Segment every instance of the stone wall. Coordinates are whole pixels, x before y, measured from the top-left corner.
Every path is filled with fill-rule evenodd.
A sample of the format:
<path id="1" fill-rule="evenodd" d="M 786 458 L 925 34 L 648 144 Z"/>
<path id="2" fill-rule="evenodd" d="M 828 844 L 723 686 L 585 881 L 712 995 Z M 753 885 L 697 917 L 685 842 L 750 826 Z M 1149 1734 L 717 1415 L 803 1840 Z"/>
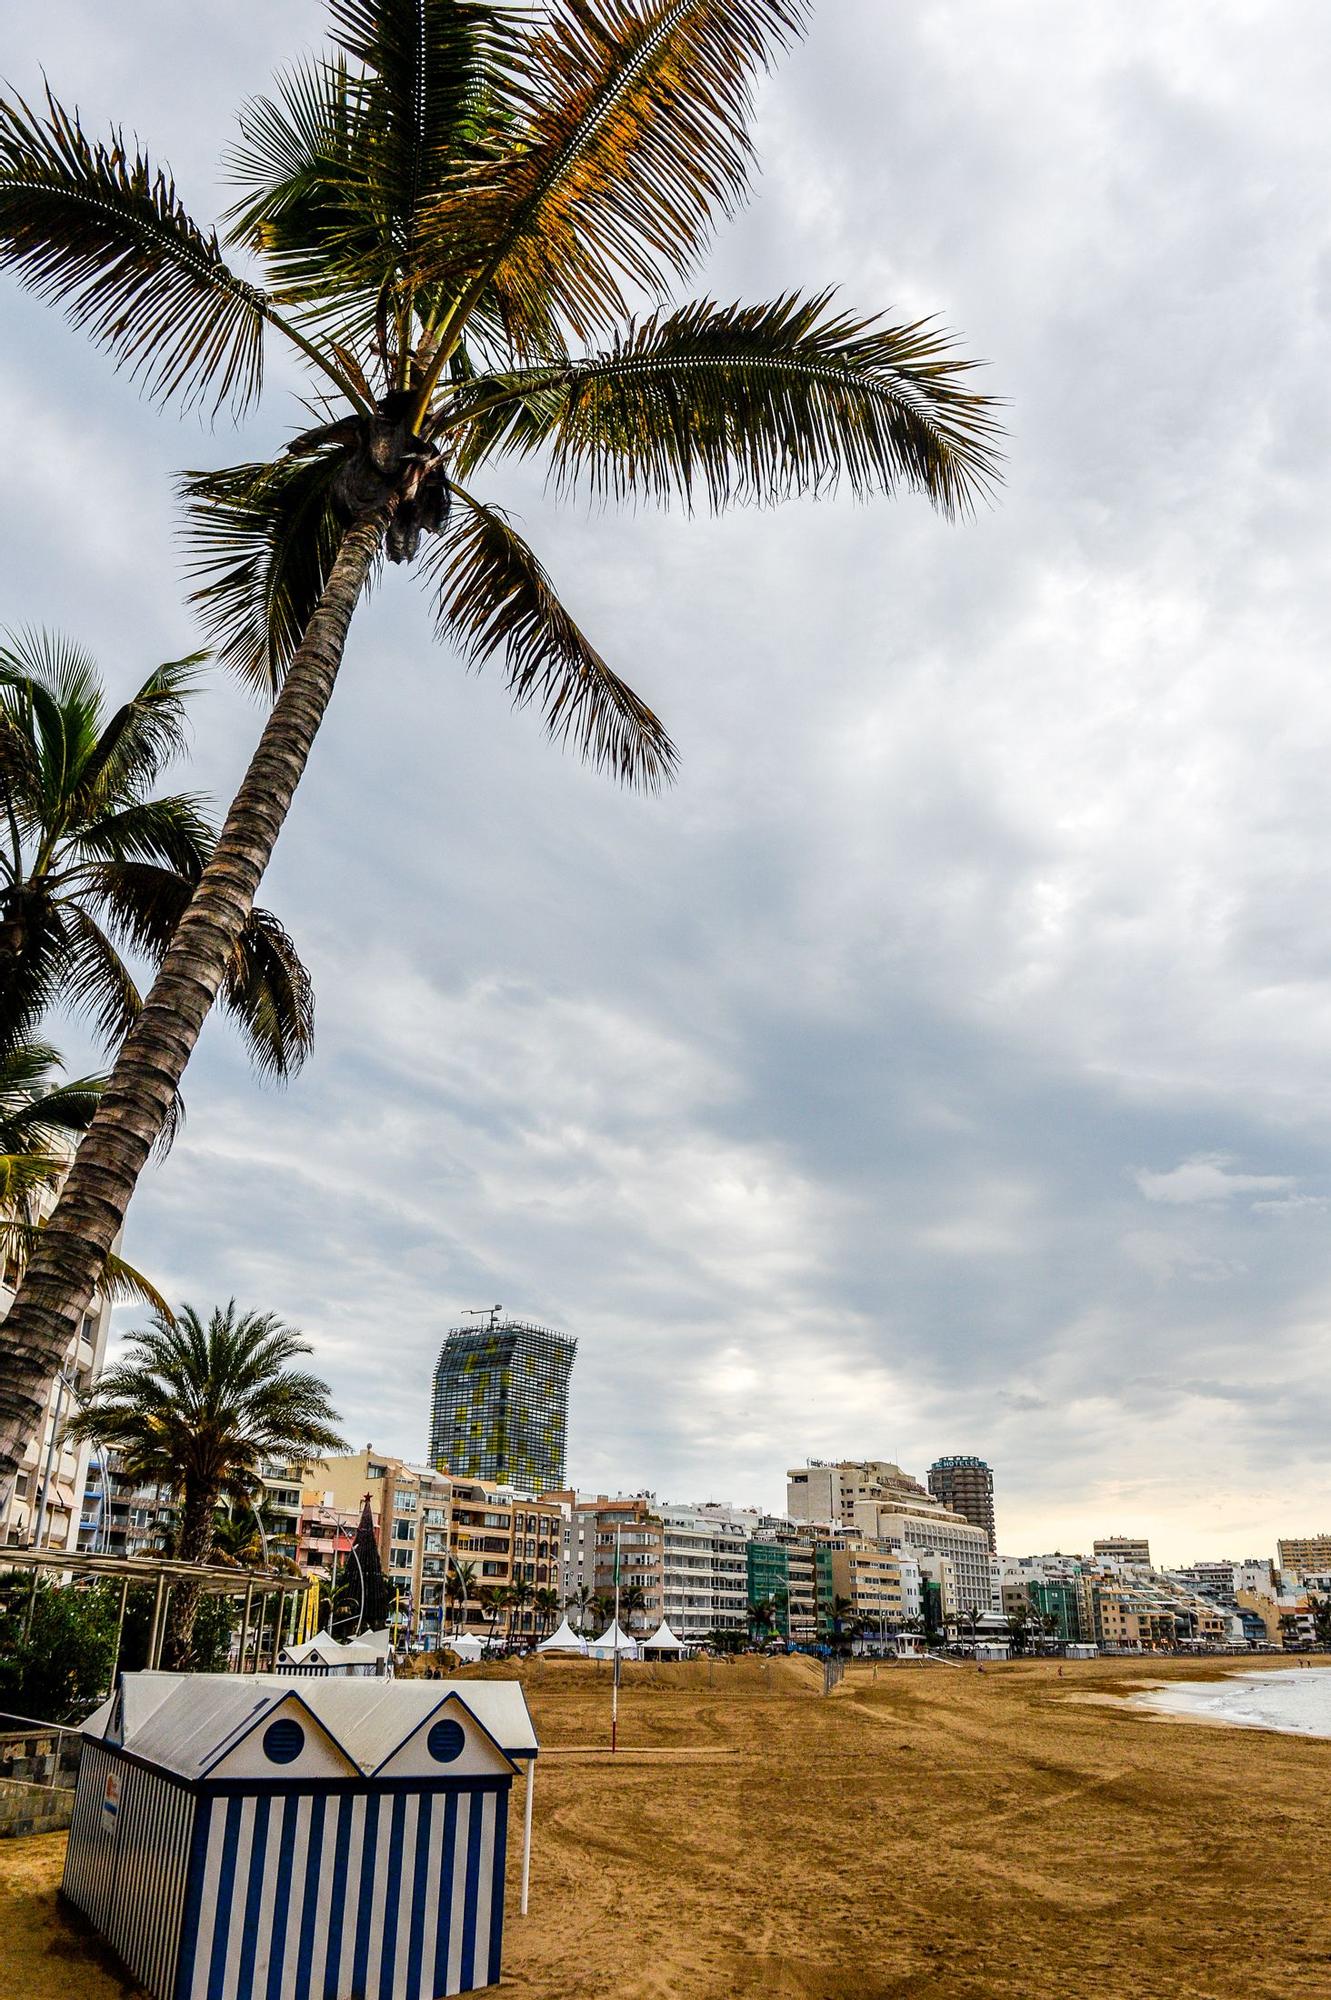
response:
<path id="1" fill-rule="evenodd" d="M 59 1831 L 68 1828 L 71 1823 L 75 1790 L 0 1778 L 0 1839 Z"/>
<path id="2" fill-rule="evenodd" d="M 57 1831 L 70 1826 L 82 1737 L 76 1732 L 35 1726 L 26 1730 L 0 1732 L 0 1838 Z"/>

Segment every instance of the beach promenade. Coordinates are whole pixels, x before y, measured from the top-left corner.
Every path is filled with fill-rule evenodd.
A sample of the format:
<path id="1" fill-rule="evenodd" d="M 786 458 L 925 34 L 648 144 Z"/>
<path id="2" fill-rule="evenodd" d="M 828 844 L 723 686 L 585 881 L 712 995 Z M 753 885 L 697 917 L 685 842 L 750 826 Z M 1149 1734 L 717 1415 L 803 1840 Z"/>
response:
<path id="1" fill-rule="evenodd" d="M 812 1663 L 790 1660 L 627 1670 L 620 1708 L 620 1756 L 607 1757 L 608 1681 L 590 1662 L 537 1663 L 524 1676 L 544 1750 L 538 1782 L 531 1918 L 510 1917 L 502 1991 L 529 2000 L 757 2000 L 1129 2000 L 1258 2000 L 1331 1994 L 1331 1743 L 1144 1716 L 1118 1697 L 1149 1679 L 1206 1677 L 1218 1667 L 1122 1660 L 987 1668 L 855 1666 L 829 1698 Z M 122 2000 L 124 1989 L 89 1957 L 53 1910 L 62 1841 L 48 1836 L 0 1851 L 0 1997 L 30 2000 Z"/>

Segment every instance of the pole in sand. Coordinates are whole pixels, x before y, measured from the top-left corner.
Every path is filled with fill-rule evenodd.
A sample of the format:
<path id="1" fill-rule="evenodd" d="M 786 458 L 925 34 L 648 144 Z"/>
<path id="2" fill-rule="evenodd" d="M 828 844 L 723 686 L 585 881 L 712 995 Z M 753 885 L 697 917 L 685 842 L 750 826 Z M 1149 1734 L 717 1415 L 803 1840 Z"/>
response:
<path id="1" fill-rule="evenodd" d="M 612 1726 L 611 1749 L 613 1755 L 617 1749 L 617 1721 L 620 1674 L 619 1627 L 620 1599 L 620 1558 L 622 1529 L 617 1524 L 615 1534 L 614 1586 L 614 1631 L 612 1689 Z"/>

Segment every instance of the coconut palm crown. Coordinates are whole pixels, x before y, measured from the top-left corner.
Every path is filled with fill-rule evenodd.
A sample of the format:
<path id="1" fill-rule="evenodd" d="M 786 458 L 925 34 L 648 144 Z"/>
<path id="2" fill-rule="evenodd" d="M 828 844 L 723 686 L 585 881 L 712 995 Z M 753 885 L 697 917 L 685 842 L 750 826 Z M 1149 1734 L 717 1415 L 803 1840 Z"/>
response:
<path id="1" fill-rule="evenodd" d="M 323 1380 L 291 1364 L 311 1351 L 299 1334 L 271 1313 L 238 1313 L 234 1300 L 204 1318 L 188 1303 L 173 1316 L 154 1312 L 150 1327 L 132 1334 L 126 1357 L 106 1372 L 67 1428 L 71 1438 L 89 1438 L 121 1454 L 129 1476 L 171 1488 L 178 1498 L 178 1528 L 173 1553 L 183 1560 L 206 1564 L 213 1553 L 218 1503 L 251 1504 L 261 1497 L 264 1460 L 301 1463 L 345 1449 Z M 184 1585 L 173 1590 L 165 1653 L 169 1664 L 187 1665 L 197 1593 Z"/>
<path id="2" fill-rule="evenodd" d="M 243 410 L 260 394 L 267 345 L 275 338 L 309 364 L 314 405 L 282 453 L 185 480 L 199 610 L 223 659 L 277 696 L 218 843 L 171 944 L 0 1340 L 0 1473 L 34 1419 L 42 1374 L 67 1341 L 155 1140 L 249 911 L 335 684 L 355 604 L 382 561 L 417 565 L 441 635 L 472 665 L 500 656 L 515 701 L 537 705 L 551 734 L 626 782 L 653 787 L 669 778 L 676 754 L 659 719 L 585 637 L 533 550 L 481 488 L 505 457 L 543 461 L 557 494 L 723 507 L 845 487 L 858 496 L 914 489 L 949 515 L 968 508 L 995 473 L 994 414 L 948 340 L 930 323 L 894 325 L 794 291 L 755 305 L 669 299 L 747 192 L 754 83 L 804 26 L 808 0 L 329 0 L 331 45 L 245 109 L 229 165 L 238 193 L 220 236 L 190 217 L 168 173 L 114 127 L 98 140 L 60 100 L 0 102 L 0 261 L 98 341 L 161 402 Z"/>
<path id="3" fill-rule="evenodd" d="M 25 633 L 0 642 L 0 1050 L 13 1047 L 57 1004 L 85 1013 L 111 1050 L 136 1019 L 142 1001 L 124 950 L 136 951 L 159 963 L 216 842 L 197 796 L 155 792 L 163 768 L 184 749 L 188 706 L 203 654 L 158 666 L 128 700 L 110 711 L 91 656 L 57 634 Z M 251 909 L 223 979 L 220 998 L 246 1031 L 256 1067 L 283 1078 L 300 1066 L 312 1042 L 313 998 L 309 977 L 282 925 L 268 911 Z"/>

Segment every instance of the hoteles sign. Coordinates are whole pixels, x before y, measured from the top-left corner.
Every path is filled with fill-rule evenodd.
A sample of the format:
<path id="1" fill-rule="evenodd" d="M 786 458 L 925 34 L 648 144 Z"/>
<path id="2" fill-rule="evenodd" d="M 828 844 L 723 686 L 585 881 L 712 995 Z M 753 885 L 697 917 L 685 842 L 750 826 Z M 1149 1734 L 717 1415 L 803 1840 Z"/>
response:
<path id="1" fill-rule="evenodd" d="M 494 1983 L 500 1975 L 507 1820 L 512 1779 L 521 1765 L 529 1772 L 538 1746 L 517 1682 L 465 1684 L 145 1674 L 126 1676 L 116 1697 L 88 1720 L 65 1868 L 63 1893 L 94 1925 L 154 2000 L 247 2000 L 277 1992 L 286 2000 L 430 2000 Z"/>

